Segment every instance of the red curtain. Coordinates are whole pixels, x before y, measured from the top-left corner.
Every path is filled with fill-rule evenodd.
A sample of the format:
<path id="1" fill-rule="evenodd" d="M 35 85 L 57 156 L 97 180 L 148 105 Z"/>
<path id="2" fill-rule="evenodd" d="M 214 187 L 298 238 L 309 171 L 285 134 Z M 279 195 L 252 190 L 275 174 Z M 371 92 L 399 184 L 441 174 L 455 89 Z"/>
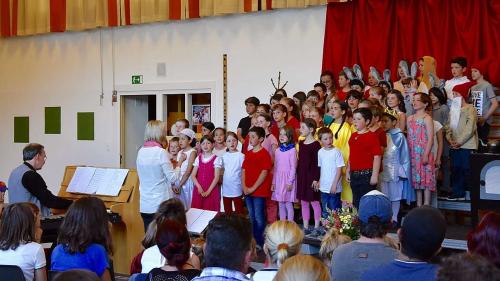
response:
<path id="1" fill-rule="evenodd" d="M 437 73 L 440 78 L 450 79 L 451 74 L 449 61 L 456 56 L 465 56 L 470 64 L 485 58 L 493 58 L 498 59 L 500 55 L 500 1 L 496 0 L 355 0 L 347 2 L 328 4 L 326 19 L 323 60 L 323 70 L 331 70 L 335 75 L 345 66 L 351 67 L 355 63 L 360 64 L 366 78 L 369 66 L 375 66 L 380 72 L 387 68 L 392 71 L 391 80 L 398 80 L 396 71 L 399 60 L 404 59 L 410 63 L 425 55 L 433 56 L 437 63 Z M 495 85 L 500 85 L 500 74 L 490 78 Z M 496 63 L 496 74 L 500 73 Z M 469 69 L 466 74 L 470 77 Z"/>

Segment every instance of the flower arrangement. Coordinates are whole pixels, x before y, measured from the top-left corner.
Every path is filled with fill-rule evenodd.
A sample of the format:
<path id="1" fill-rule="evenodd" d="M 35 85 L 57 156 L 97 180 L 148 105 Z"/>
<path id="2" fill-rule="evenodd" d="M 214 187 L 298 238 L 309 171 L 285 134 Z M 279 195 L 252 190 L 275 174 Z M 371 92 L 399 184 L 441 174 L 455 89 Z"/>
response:
<path id="1" fill-rule="evenodd" d="M 350 203 L 346 201 L 342 201 L 342 207 L 336 210 L 327 209 L 328 215 L 326 218 L 322 218 L 322 223 L 324 227 L 328 230 L 333 228 L 337 230 L 341 234 L 347 235 L 353 240 L 359 239 L 359 222 L 357 209 Z"/>

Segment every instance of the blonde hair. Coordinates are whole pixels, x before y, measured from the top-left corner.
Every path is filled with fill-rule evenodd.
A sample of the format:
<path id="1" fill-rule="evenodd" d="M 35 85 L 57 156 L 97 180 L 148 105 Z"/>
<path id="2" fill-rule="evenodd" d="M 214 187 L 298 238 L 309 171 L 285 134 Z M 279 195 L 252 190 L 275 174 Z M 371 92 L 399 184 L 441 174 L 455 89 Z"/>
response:
<path id="1" fill-rule="evenodd" d="M 334 250 L 341 245 L 344 244 L 351 242 L 352 240 L 350 237 L 339 233 L 338 230 L 331 228 L 324 237 L 321 243 L 321 247 L 319 253 L 319 255 L 321 259 L 330 261 Z"/>
<path id="2" fill-rule="evenodd" d="M 160 143 L 165 140 L 164 122 L 163 122 L 159 120 L 150 120 L 146 125 L 144 139 L 144 141 L 155 141 Z"/>
<path id="3" fill-rule="evenodd" d="M 285 260 L 290 257 L 298 254 L 301 248 L 304 235 L 300 228 L 299 228 L 295 222 L 287 221 L 277 221 L 267 227 L 265 235 L 265 246 L 273 264 L 274 262 L 278 267 L 282 265 Z"/>
<path id="4" fill-rule="evenodd" d="M 327 267 L 320 261 L 316 258 L 312 256 L 308 255 L 297 255 L 286 260 L 279 270 L 274 279 L 276 281 L 330 281 L 330 276 Z"/>

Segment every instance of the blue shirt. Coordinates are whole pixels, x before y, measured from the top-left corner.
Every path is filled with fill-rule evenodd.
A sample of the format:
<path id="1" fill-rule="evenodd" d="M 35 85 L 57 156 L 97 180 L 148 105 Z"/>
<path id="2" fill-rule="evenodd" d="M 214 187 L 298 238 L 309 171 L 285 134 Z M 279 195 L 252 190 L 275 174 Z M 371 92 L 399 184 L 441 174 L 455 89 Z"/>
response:
<path id="1" fill-rule="evenodd" d="M 101 277 L 106 269 L 109 268 L 109 264 L 107 252 L 103 246 L 99 244 L 92 244 L 82 253 L 70 254 L 63 245 L 59 244 L 54 249 L 51 256 L 51 270 L 56 271 L 64 271 L 72 269 L 85 269 L 93 272 L 97 274 L 97 276 Z"/>
<path id="2" fill-rule="evenodd" d="M 424 262 L 405 262 L 398 260 L 393 260 L 390 264 L 382 266 L 366 271 L 361 277 L 360 281 L 397 281 L 401 280 L 410 281 L 435 281 L 437 272 L 437 265 L 431 264 Z"/>

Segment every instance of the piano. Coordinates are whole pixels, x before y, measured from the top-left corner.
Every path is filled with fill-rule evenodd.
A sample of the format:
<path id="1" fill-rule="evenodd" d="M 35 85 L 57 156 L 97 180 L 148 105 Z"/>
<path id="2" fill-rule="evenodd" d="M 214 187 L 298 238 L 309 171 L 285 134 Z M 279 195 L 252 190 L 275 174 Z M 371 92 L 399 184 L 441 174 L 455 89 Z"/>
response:
<path id="1" fill-rule="evenodd" d="M 119 193 L 118 196 L 110 196 L 92 195 L 103 200 L 110 216 L 112 241 L 113 245 L 113 254 L 112 256 L 114 268 L 114 272 L 124 274 L 129 274 L 130 265 L 132 260 L 142 249 L 141 242 L 144 236 L 144 229 L 142 220 L 139 210 L 139 181 L 136 169 L 130 169 Z M 66 166 L 58 196 L 73 200 L 90 195 L 85 194 L 71 193 L 67 191 L 68 186 L 75 172 L 77 166 Z"/>

